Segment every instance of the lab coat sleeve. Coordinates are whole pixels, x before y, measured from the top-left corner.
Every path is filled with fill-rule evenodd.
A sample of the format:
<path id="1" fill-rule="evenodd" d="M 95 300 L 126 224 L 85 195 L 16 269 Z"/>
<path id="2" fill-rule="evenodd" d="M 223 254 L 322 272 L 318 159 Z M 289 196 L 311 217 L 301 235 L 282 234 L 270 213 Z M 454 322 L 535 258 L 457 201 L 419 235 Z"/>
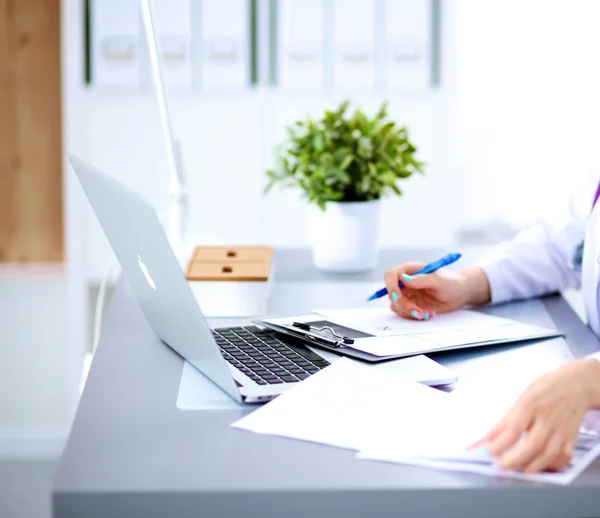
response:
<path id="1" fill-rule="evenodd" d="M 582 242 L 585 232 L 585 226 L 573 219 L 561 225 L 554 225 L 549 222 L 537 224 L 523 231 L 513 240 L 498 246 L 490 256 L 479 262 L 489 280 L 491 291 L 491 303 L 496 304 L 512 300 L 530 298 L 571 288 L 580 288 L 581 274 L 573 265 L 573 257 L 578 244 Z"/>

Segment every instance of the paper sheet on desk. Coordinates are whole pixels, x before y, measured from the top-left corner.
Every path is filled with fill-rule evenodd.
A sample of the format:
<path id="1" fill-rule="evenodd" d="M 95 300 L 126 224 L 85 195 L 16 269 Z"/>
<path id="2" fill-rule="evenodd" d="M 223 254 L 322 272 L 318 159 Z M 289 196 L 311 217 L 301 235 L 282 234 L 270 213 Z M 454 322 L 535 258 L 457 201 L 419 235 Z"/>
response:
<path id="1" fill-rule="evenodd" d="M 490 395 L 470 392 L 459 394 L 450 394 L 446 405 L 438 410 L 439 414 L 435 416 L 425 415 L 418 428 L 404 431 L 401 442 L 392 434 L 385 434 L 372 441 L 356 455 L 360 459 L 384 461 L 444 470 L 466 472 L 498 477 L 503 477 L 562 485 L 571 483 L 600 453 L 600 435 L 582 432 L 576 446 L 575 454 L 570 467 L 562 472 L 554 473 L 524 474 L 519 472 L 504 470 L 494 462 L 483 449 L 469 450 L 470 445 L 481 438 L 505 413 L 512 404 L 512 398 L 502 396 L 500 392 Z"/>
<path id="2" fill-rule="evenodd" d="M 478 451 L 474 454 L 470 452 L 458 452 L 454 454 L 441 455 L 437 458 L 431 456 L 415 457 L 404 454 L 392 454 L 388 452 L 369 450 L 362 451 L 357 454 L 357 458 L 365 460 L 373 460 L 391 462 L 448 471 L 466 472 L 488 476 L 508 478 L 561 485 L 568 485 L 582 473 L 600 453 L 600 442 L 596 439 L 592 439 L 582 436 L 580 439 L 581 449 L 576 449 L 573 460 L 569 468 L 561 472 L 554 473 L 550 472 L 530 474 L 526 474 L 521 472 L 504 470 L 492 461 L 485 452 Z"/>
<path id="3" fill-rule="evenodd" d="M 311 314 L 288 317 L 270 318 L 265 321 L 279 326 L 288 327 L 295 321 L 322 326 L 326 324 L 342 335 L 354 338 L 354 344 L 346 347 L 380 357 L 396 356 L 426 353 L 465 345 L 511 341 L 558 335 L 554 330 L 542 328 L 495 316 L 468 310 L 460 310 L 452 313 L 439 315 L 429 321 L 418 321 L 399 318 L 387 308 L 327 309 L 318 310 Z"/>
<path id="4" fill-rule="evenodd" d="M 376 307 L 378 308 L 332 309 L 320 309 L 315 312 L 341 324 L 345 324 L 354 328 L 375 336 L 390 336 L 423 334 L 457 332 L 461 330 L 467 331 L 476 329 L 487 330 L 498 328 L 504 326 L 517 324 L 519 322 L 470 310 L 458 310 L 451 313 L 436 315 L 433 319 L 426 321 L 418 321 L 399 318 L 387 307 Z"/>
<path id="5" fill-rule="evenodd" d="M 457 346 L 490 342 L 499 342 L 507 340 L 517 340 L 544 335 L 540 327 L 518 323 L 500 326 L 450 330 L 400 335 L 377 336 L 357 339 L 351 347 L 358 350 L 380 357 L 428 353 Z"/>
<path id="6" fill-rule="evenodd" d="M 445 470 L 469 472 L 490 476 L 500 476 L 556 484 L 568 484 L 578 476 L 600 452 L 600 435 L 582 434 L 580 443 L 571 467 L 563 473 L 547 473 L 531 475 L 500 470 L 482 450 L 470 451 L 469 446 L 481 438 L 506 411 L 512 403 L 511 397 L 505 397 L 501 389 L 493 394 L 483 394 L 479 391 L 465 391 L 454 396 L 413 382 L 404 381 L 344 358 L 297 385 L 266 405 L 232 424 L 233 427 L 258 433 L 291 438 L 355 450 L 359 459 L 385 461 Z"/>
<path id="7" fill-rule="evenodd" d="M 343 358 L 308 378 L 264 406 L 232 424 L 233 427 L 258 433 L 292 438 L 355 450 L 367 444 L 385 428 L 399 429 L 406 420 L 425 411 L 433 410 L 447 400 L 448 394 L 414 382 L 401 380 L 389 374 Z"/>

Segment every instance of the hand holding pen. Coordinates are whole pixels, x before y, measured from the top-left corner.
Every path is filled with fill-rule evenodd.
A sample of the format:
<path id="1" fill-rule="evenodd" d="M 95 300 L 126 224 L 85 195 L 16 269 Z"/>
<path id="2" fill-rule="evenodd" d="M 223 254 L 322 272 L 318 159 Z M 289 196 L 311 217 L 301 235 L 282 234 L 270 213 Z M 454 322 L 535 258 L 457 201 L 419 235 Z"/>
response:
<path id="1" fill-rule="evenodd" d="M 480 267 L 472 267 L 459 271 L 442 270 L 443 267 L 456 261 L 460 258 L 460 254 L 451 254 L 439 260 L 429 264 L 414 262 L 403 263 L 387 271 L 384 276 L 386 287 L 371 296 L 369 300 L 388 295 L 391 303 L 391 309 L 397 314 L 405 318 L 420 320 L 428 320 L 437 314 L 453 311 L 467 304 L 474 304 L 485 303 L 489 301 L 489 287 L 486 275 Z"/>

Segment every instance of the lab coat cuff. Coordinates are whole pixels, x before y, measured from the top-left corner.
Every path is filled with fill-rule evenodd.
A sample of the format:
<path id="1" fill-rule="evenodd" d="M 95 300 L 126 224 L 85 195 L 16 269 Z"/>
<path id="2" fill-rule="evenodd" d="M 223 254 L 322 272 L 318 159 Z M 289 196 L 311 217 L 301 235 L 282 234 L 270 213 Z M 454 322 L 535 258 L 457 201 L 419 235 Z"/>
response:
<path id="1" fill-rule="evenodd" d="M 491 304 L 500 304 L 511 300 L 512 296 L 510 279 L 507 276 L 507 266 L 502 264 L 500 260 L 493 260 L 484 261 L 478 262 L 478 266 L 482 268 L 487 277 L 490 287 Z"/>
<path id="2" fill-rule="evenodd" d="M 590 358 L 594 359 L 599 362 L 600 362 L 600 352 L 596 352 L 588 356 Z"/>

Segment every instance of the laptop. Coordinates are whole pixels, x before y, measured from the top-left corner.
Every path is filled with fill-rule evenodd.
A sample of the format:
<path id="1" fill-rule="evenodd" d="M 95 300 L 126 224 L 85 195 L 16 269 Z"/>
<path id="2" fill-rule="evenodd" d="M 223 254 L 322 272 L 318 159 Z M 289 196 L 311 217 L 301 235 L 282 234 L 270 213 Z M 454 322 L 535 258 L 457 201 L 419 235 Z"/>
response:
<path id="1" fill-rule="evenodd" d="M 210 329 L 163 229 L 155 210 L 147 199 L 129 187 L 70 153 L 69 159 L 91 205 L 120 264 L 122 271 L 151 327 L 158 337 L 236 401 L 247 403 L 262 403 L 270 400 L 304 379 L 324 368 L 337 358 L 326 352 L 322 354 L 299 339 L 252 324 L 236 327 Z M 411 378 L 431 385 L 453 383 L 456 379 L 452 372 L 426 357 L 411 366 L 421 372 L 412 372 Z M 393 365 L 386 368 L 394 371 Z"/>

